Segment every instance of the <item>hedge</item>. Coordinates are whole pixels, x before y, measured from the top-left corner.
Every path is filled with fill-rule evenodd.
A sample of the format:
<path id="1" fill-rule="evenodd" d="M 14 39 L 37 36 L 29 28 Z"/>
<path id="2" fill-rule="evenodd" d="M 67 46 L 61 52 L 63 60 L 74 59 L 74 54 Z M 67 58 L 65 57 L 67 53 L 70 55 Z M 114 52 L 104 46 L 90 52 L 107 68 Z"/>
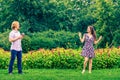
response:
<path id="1" fill-rule="evenodd" d="M 50 30 L 49 31 L 34 33 L 25 33 L 25 38 L 23 38 L 22 42 L 23 52 L 27 52 L 26 53 L 31 50 L 38 50 L 40 48 L 50 49 L 59 47 L 63 48 L 61 47 L 68 48 L 72 48 L 74 49 L 79 48 L 79 47 L 81 44 L 79 40 L 78 33 L 75 33 L 63 31 L 57 31 L 59 32 Z M 6 32 L 0 34 L 0 47 L 6 50 L 9 50 L 10 48 L 10 42 L 8 40 L 8 36 L 10 31 L 6 31 Z"/>
<path id="2" fill-rule="evenodd" d="M 83 65 L 84 58 L 80 55 L 81 51 L 81 49 L 76 50 L 70 49 L 58 48 L 54 48 L 56 49 L 47 50 L 49 49 L 40 49 L 36 51 L 30 51 L 26 54 L 23 54 L 23 60 L 22 58 L 23 62 L 22 60 L 23 69 L 32 69 L 36 68 L 41 69 L 41 68 L 54 69 L 52 68 L 61 69 L 82 69 Z M 96 57 L 93 60 L 93 69 L 97 69 L 114 68 L 120 68 L 120 49 L 114 48 L 110 48 L 112 49 L 99 49 L 95 50 Z M 8 66 L 10 59 L 10 52 L 6 51 L 5 51 L 2 49 L 0 49 L 0 69 L 4 69 L 8 68 Z M 17 63 L 16 62 L 18 61 L 15 61 L 14 68 L 18 68 L 16 66 Z"/>

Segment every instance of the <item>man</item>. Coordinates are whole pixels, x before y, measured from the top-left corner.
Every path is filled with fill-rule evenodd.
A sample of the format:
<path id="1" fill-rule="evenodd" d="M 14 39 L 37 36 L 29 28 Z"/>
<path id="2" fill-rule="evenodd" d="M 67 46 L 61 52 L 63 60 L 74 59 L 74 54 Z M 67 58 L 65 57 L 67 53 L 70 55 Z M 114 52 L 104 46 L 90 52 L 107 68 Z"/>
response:
<path id="1" fill-rule="evenodd" d="M 16 57 L 17 55 L 17 61 L 18 73 L 21 74 L 22 74 L 22 53 L 21 40 L 23 39 L 24 35 L 21 35 L 19 31 L 20 27 L 19 26 L 19 22 L 17 21 L 13 21 L 11 26 L 12 30 L 9 35 L 9 40 L 11 43 L 11 49 L 10 47 L 11 53 L 11 57 L 9 65 L 9 74 L 12 74 L 13 69 L 13 65 Z"/>

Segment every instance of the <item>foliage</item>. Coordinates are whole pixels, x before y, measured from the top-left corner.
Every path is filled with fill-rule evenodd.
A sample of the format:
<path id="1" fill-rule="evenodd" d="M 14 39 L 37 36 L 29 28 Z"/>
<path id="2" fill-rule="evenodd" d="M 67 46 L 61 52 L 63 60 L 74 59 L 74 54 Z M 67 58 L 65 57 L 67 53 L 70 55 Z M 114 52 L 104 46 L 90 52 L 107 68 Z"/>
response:
<path id="1" fill-rule="evenodd" d="M 38 50 L 40 48 L 50 49 L 58 47 L 71 48 L 76 49 L 74 48 L 79 48 L 81 44 L 79 40 L 78 35 L 77 33 L 73 33 L 66 31 L 68 32 L 64 31 L 57 31 L 59 32 L 50 30 L 48 31 L 41 32 L 35 33 L 29 33 L 25 34 L 25 36 L 22 41 L 22 44 L 23 52 L 27 52 L 31 50 Z M 10 44 L 11 44 L 8 40 L 9 31 L 5 32 L 1 34 L 0 35 L 0 47 L 1 47 L 6 50 L 10 50 Z"/>
<path id="2" fill-rule="evenodd" d="M 30 39 L 31 41 L 30 37 L 25 35 L 25 36 L 22 41 L 22 48 L 23 52 L 28 53 L 26 52 L 30 51 L 30 48 L 31 44 L 30 46 L 31 42 Z"/>
<path id="3" fill-rule="evenodd" d="M 22 29 L 22 31 L 36 32 L 50 30 L 48 29 L 57 30 L 62 30 L 75 32 L 80 30 L 81 31 L 86 30 L 87 25 L 93 24 L 95 22 L 91 15 L 88 16 L 87 14 L 89 6 L 90 1 L 88 0 L 83 1 L 81 0 L 78 1 L 74 0 L 73 1 L 69 0 L 59 0 L 61 1 L 55 0 L 23 0 L 11 0 L 7 1 L 1 0 L 1 12 L 2 14 L 0 19 L 2 22 L 0 24 L 0 28 L 1 32 L 4 32 L 6 29 L 10 29 L 10 27 L 8 28 L 8 27 L 11 23 L 13 20 L 17 20 L 21 23 Z M 4 18 L 7 17 L 7 19 Z"/>
<path id="4" fill-rule="evenodd" d="M 113 46 L 115 42 L 117 45 L 117 42 L 112 40 L 114 40 L 115 39 L 116 35 L 116 34 L 120 34 L 115 32 L 118 31 L 119 31 L 120 26 L 119 26 L 120 24 L 118 23 L 120 23 L 118 19 L 120 18 L 118 17 L 117 17 L 120 12 L 118 10 L 120 6 L 118 5 L 119 3 L 119 1 L 113 0 L 96 0 L 94 5 L 96 6 L 91 6 L 93 10 L 93 15 L 94 13 L 93 17 L 97 19 L 97 22 L 94 24 L 96 28 L 96 30 L 99 35 L 103 35 L 103 38 L 102 43 L 105 43 L 103 44 L 98 45 L 104 47 L 105 47 L 105 46 L 108 42 L 109 47 Z"/>
<path id="5" fill-rule="evenodd" d="M 31 39 L 31 50 L 36 50 L 40 48 L 52 49 L 53 48 L 59 47 L 70 48 L 75 48 L 73 49 L 78 48 L 79 48 L 80 44 L 79 37 L 78 39 L 78 34 L 77 33 L 73 33 L 66 31 L 68 32 L 64 31 L 55 32 L 57 31 L 48 30 L 50 31 L 46 31 L 41 33 L 27 34 L 30 35 Z"/>
<path id="6" fill-rule="evenodd" d="M 98 47 L 105 47 L 107 43 L 110 46 L 108 47 L 115 46 L 119 46 L 119 42 L 117 38 L 119 36 L 117 32 L 119 32 L 120 26 L 120 0 L 0 0 L 0 14 L 1 12 L 0 19 L 0 32 L 4 32 L 9 29 L 12 22 L 12 21 L 17 20 L 20 22 L 21 26 L 21 31 L 25 33 L 31 33 L 47 31 L 50 29 L 55 31 L 59 31 L 63 30 L 65 31 L 76 32 L 81 31 L 79 32 L 85 33 L 88 25 L 92 25 L 94 26 L 98 36 L 102 35 L 103 37 L 102 43 L 99 44 Z M 55 45 L 53 44 L 55 43 L 50 40 L 46 40 L 48 41 L 48 43 L 51 42 L 51 45 Z M 47 42 L 43 42 L 46 43 L 47 43 Z"/>
<path id="7" fill-rule="evenodd" d="M 55 68 L 60 69 L 74 69 L 79 68 L 77 69 L 82 69 L 83 65 L 83 61 L 84 59 L 81 55 L 80 57 L 81 49 L 77 50 L 69 49 L 60 48 L 56 48 L 51 50 L 40 49 L 37 51 L 31 51 L 27 53 L 29 54 L 23 54 L 23 60 L 22 65 L 23 63 L 23 69 L 39 68 L 37 69 L 45 68 L 50 69 L 51 67 L 51 69 Z M 97 69 L 114 68 L 120 68 L 120 49 L 114 48 L 109 49 L 105 48 L 107 49 L 99 49 L 95 50 L 96 57 L 93 60 L 93 69 Z M 9 59 L 10 61 L 9 55 L 10 57 L 10 53 L 5 51 L 2 48 L 0 51 L 0 59 L 2 60 L 0 60 L 2 64 L 0 66 L 1 69 L 6 69 L 8 65 Z M 16 69 L 16 63 L 15 61 L 15 66 L 14 66 Z"/>
<path id="8" fill-rule="evenodd" d="M 7 32 L 0 34 L 0 47 L 1 47 L 6 50 L 10 50 L 10 42 L 8 40 L 9 36 L 8 38 L 9 32 L 8 30 Z"/>
<path id="9" fill-rule="evenodd" d="M 10 46 L 11 44 L 8 39 L 9 39 L 9 35 L 10 31 L 9 30 L 5 32 L 0 34 L 0 48 L 4 48 L 2 49 L 9 51 L 10 50 Z M 28 52 L 30 49 L 31 40 L 29 36 L 25 35 L 24 39 L 22 41 L 23 52 Z"/>

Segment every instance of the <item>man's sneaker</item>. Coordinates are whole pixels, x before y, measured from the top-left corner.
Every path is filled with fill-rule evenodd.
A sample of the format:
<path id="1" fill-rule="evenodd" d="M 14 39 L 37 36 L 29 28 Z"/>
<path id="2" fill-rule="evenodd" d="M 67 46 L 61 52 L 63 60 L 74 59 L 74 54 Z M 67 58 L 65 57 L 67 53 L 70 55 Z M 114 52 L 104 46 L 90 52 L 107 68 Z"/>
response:
<path id="1" fill-rule="evenodd" d="M 10 72 L 9 75 L 12 75 L 12 72 Z"/>
<path id="2" fill-rule="evenodd" d="M 18 72 L 18 74 L 24 74 L 22 72 Z"/>

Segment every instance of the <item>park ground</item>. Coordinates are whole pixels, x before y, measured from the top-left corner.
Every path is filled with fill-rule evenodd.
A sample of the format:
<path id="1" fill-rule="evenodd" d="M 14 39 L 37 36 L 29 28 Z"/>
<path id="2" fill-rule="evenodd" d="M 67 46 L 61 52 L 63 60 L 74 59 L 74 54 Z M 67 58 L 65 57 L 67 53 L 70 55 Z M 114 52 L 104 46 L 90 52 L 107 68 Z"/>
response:
<path id="1" fill-rule="evenodd" d="M 91 74 L 87 73 L 89 72 L 87 71 L 83 74 L 82 75 L 81 70 L 77 69 L 33 69 L 23 70 L 24 73 L 23 74 L 19 74 L 18 75 L 17 70 L 14 70 L 12 75 L 8 74 L 8 71 L 6 70 L 2 70 L 4 69 L 0 70 L 0 80 L 120 80 L 120 69 L 107 69 L 97 70 L 93 70 Z"/>

